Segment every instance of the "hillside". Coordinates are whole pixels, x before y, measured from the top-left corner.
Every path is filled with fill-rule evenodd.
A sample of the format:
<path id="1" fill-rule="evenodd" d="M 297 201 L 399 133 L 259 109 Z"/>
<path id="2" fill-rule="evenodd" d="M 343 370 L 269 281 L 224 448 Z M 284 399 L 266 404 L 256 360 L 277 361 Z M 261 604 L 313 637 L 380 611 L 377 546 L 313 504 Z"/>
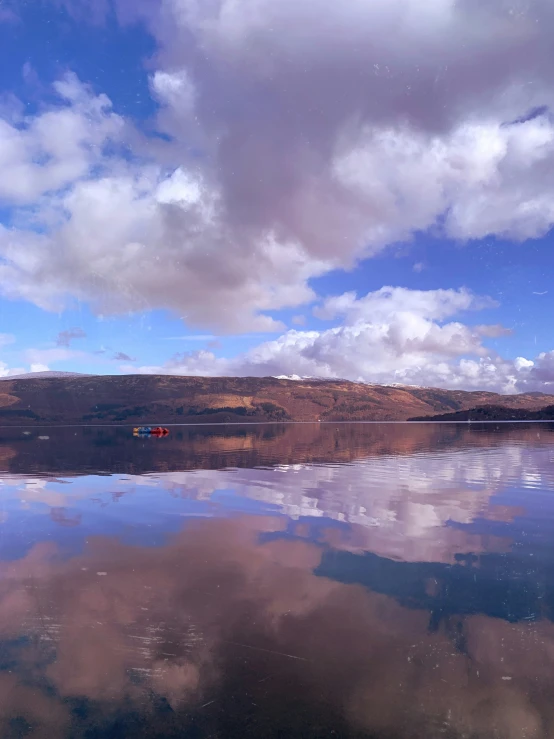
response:
<path id="1" fill-rule="evenodd" d="M 292 380 L 272 378 L 212 378 L 145 375 L 84 376 L 7 379 L 0 384 L 0 425 L 67 424 L 111 424 L 290 421 L 312 421 L 405 420 L 473 409 L 479 406 L 491 405 L 535 411 L 554 403 L 554 397 L 535 393 L 507 396 L 484 392 L 470 392 L 411 387 L 365 385 L 341 380 Z"/>
<path id="2" fill-rule="evenodd" d="M 408 420 L 419 421 L 519 421 L 541 420 L 554 421 L 554 405 L 550 405 L 537 410 L 529 410 L 522 408 L 515 408 L 496 405 L 487 405 L 466 410 L 424 417 L 416 417 Z"/>

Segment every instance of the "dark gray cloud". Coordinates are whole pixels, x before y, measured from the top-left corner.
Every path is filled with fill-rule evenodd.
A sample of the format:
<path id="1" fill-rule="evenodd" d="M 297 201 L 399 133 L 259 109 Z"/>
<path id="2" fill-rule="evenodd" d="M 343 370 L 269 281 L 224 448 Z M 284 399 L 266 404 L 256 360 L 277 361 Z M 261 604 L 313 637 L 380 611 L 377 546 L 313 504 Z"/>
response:
<path id="1" fill-rule="evenodd" d="M 70 329 L 64 330 L 59 333 L 56 338 L 56 342 L 57 346 L 64 347 L 68 347 L 72 344 L 73 340 L 78 339 L 86 338 L 87 334 L 81 327 L 75 327 Z"/>

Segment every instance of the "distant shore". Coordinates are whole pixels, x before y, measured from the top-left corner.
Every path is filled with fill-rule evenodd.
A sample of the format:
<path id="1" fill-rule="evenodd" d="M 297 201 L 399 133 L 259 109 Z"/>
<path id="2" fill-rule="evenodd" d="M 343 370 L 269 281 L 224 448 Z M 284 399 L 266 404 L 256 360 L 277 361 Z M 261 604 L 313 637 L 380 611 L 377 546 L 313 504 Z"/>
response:
<path id="1" fill-rule="evenodd" d="M 488 392 L 382 385 L 369 385 L 340 380 L 221 377 L 189 377 L 158 375 L 127 375 L 107 376 L 68 375 L 4 379 L 0 384 L 0 426 L 97 425 L 153 425 L 287 422 L 382 422 L 405 421 L 511 421 L 554 420 L 554 396 L 535 393 L 505 396 Z"/>

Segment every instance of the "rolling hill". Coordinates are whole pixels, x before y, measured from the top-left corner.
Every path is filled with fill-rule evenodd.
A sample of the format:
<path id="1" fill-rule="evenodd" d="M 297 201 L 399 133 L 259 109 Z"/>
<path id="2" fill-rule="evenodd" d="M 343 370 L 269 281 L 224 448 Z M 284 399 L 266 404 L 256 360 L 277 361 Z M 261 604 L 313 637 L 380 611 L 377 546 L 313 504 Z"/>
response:
<path id="1" fill-rule="evenodd" d="M 486 405 L 464 410 L 424 417 L 417 417 L 408 420 L 419 421 L 471 421 L 475 422 L 484 421 L 554 421 L 554 405 L 550 405 L 537 410 L 527 409 L 520 407 L 510 407 L 495 405 Z"/>
<path id="2" fill-rule="evenodd" d="M 482 406 L 494 406 L 535 411 L 554 403 L 554 397 L 538 393 L 504 396 L 487 392 L 471 392 L 414 387 L 368 385 L 340 380 L 293 380 L 273 378 L 193 377 L 158 375 L 127 375 L 109 376 L 68 375 L 59 377 L 6 378 L 0 385 L 0 425 L 69 424 L 149 424 L 285 421 L 386 421 L 405 420 L 454 413 Z"/>

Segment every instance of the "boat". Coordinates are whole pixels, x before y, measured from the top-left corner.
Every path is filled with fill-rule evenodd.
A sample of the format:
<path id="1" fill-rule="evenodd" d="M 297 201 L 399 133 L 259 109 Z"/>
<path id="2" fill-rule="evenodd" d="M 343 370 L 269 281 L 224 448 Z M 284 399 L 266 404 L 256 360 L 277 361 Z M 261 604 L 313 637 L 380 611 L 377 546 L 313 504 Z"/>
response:
<path id="1" fill-rule="evenodd" d="M 159 427 L 141 426 L 143 427 L 133 427 L 133 436 L 149 436 L 164 437 L 169 435 L 169 428 L 157 426 Z"/>
<path id="2" fill-rule="evenodd" d="M 162 436 L 167 436 L 169 433 L 169 429 L 168 429 L 164 427 L 155 427 L 150 430 L 150 434 L 152 435 L 161 437 Z"/>

